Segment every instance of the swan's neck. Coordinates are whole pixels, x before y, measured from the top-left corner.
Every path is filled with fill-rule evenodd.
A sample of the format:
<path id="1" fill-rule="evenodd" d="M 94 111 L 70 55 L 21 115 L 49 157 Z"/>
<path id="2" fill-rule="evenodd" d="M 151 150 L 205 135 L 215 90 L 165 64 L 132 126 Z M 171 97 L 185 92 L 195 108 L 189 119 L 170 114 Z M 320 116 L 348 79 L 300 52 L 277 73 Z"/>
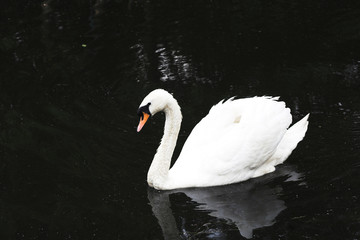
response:
<path id="1" fill-rule="evenodd" d="M 172 98 L 166 106 L 164 110 L 166 119 L 165 121 L 164 134 L 161 141 L 148 172 L 147 180 L 150 186 L 152 186 L 158 189 L 162 189 L 166 188 L 168 178 L 168 174 L 171 162 L 171 160 L 176 144 L 181 124 L 182 118 L 180 108 L 176 100 Z"/>

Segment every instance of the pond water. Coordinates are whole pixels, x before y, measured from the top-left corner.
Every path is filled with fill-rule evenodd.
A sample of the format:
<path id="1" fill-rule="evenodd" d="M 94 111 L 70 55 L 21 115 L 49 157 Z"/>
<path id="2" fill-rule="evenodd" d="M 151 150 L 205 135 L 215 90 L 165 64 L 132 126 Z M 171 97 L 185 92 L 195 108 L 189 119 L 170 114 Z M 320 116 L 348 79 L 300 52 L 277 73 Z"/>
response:
<path id="1" fill-rule="evenodd" d="M 229 2 L 177 0 L 171 1 L 74 0 L 14 1 L 5 0 L 1 8 L 0 36 L 0 239 L 360 239 L 360 28 L 360 6 L 359 1 L 251 1 L 242 0 Z M 149 188 L 146 182 L 147 171 L 162 135 L 164 116 L 153 117 L 140 134 L 136 132 L 138 106 L 145 95 L 155 88 L 163 88 L 173 93 L 181 105 L 184 119 L 175 155 L 179 154 L 182 145 L 196 123 L 207 114 L 210 107 L 222 99 L 234 96 L 243 97 L 268 95 L 280 97 L 291 108 L 295 122 L 310 112 L 310 125 L 305 138 L 285 163 L 279 166 L 275 172 L 252 180 L 227 186 L 159 192 Z"/>

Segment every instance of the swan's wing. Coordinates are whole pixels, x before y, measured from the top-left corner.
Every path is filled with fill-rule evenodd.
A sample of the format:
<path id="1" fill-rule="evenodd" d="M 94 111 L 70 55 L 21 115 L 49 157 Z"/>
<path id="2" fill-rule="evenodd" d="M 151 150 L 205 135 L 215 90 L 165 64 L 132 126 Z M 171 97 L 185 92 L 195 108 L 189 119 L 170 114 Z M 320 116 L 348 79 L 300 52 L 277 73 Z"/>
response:
<path id="1" fill-rule="evenodd" d="M 277 101 L 279 98 L 263 97 L 256 97 L 236 100 L 231 99 L 225 102 L 221 102 L 211 108 L 209 114 L 200 121 L 195 127 L 189 136 L 184 146 L 178 159 L 170 171 L 172 175 L 184 176 L 188 176 L 190 181 L 209 183 L 209 185 L 226 184 L 221 181 L 229 183 L 245 180 L 255 176 L 257 171 L 266 165 L 265 163 L 274 152 L 291 122 L 292 118 L 289 109 L 285 107 L 285 103 Z"/>

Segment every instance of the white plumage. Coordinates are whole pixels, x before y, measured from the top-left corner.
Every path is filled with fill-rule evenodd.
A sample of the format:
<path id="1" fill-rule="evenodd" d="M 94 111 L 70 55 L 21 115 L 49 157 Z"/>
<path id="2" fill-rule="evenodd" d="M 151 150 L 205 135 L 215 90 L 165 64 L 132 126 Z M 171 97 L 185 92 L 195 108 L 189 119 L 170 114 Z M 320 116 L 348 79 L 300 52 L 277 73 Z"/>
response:
<path id="1" fill-rule="evenodd" d="M 182 119 L 179 105 L 172 95 L 161 89 L 157 89 L 148 94 L 140 105 L 139 112 L 142 117 L 144 108 L 152 115 L 164 110 L 166 119 L 163 138 L 148 172 L 148 184 L 154 188 L 163 190 L 179 188 L 215 186 L 234 183 L 261 176 L 267 173 L 274 171 L 277 164 L 283 163 L 303 138 L 307 130 L 308 122 L 308 115 L 288 129 L 292 121 L 292 117 L 284 102 L 278 101 L 278 97 L 259 97 L 222 101 L 212 107 L 208 115 L 201 120 L 192 131 L 184 145 L 179 157 L 173 167 L 169 170 L 172 155 L 174 150 Z"/>

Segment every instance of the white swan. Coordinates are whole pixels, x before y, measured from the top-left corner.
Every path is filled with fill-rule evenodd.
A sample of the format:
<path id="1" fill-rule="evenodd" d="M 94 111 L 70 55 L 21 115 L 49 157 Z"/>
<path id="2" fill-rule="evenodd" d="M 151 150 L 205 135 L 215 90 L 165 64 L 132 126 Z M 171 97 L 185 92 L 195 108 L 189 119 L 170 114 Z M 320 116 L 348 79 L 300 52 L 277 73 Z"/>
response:
<path id="1" fill-rule="evenodd" d="M 171 169 L 170 164 L 180 128 L 182 117 L 179 105 L 172 95 L 161 89 L 157 89 L 148 94 L 141 103 L 138 112 L 140 120 L 137 130 L 139 132 L 150 117 L 160 111 L 165 112 L 165 123 L 164 134 L 148 172 L 147 181 L 150 186 L 160 190 L 167 190 L 179 188 L 216 186 L 234 183 L 261 176 L 274 171 L 277 164 L 283 163 L 303 138 L 307 130 L 309 114 L 288 129 L 292 121 L 292 117 L 289 109 L 285 107 L 285 103 L 278 101 L 278 98 L 266 97 L 259 97 L 222 101 L 212 107 L 208 115 L 201 120 L 192 131 L 184 145 L 179 157 Z"/>

